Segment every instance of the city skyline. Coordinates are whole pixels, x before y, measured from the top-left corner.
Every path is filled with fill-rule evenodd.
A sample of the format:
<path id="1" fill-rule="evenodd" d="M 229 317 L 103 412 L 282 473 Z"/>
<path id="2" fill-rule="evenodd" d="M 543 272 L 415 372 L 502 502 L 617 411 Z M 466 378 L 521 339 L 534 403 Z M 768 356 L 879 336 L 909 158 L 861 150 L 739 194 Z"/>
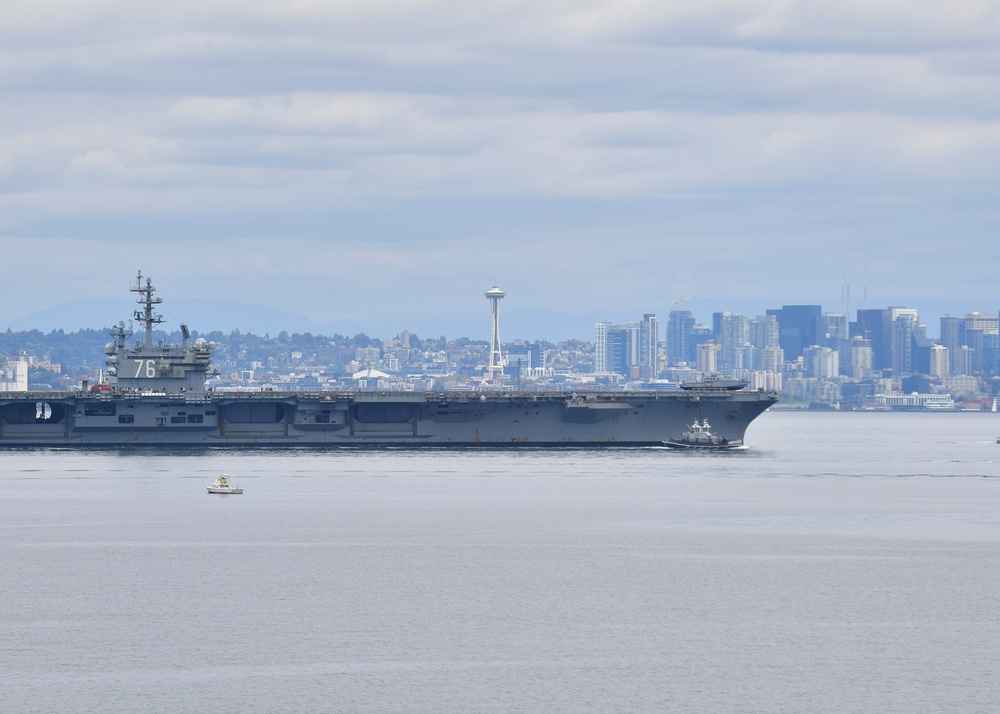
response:
<path id="1" fill-rule="evenodd" d="M 851 284 L 850 308 L 911 304 L 931 323 L 943 314 L 995 309 L 996 186 L 1000 175 L 1000 65 L 993 51 L 998 11 L 987 3 L 904 9 L 895 2 L 780 4 L 744 0 L 733 3 L 514 3 L 477 9 L 444 2 L 303 2 L 287 8 L 261 2 L 143 6 L 111 0 L 101 4 L 15 2 L 1 28 L 0 249 L 7 270 L 0 284 L 0 321 L 6 326 L 77 298 L 109 300 L 136 268 L 154 276 L 175 298 L 253 303 L 324 326 L 350 319 L 369 331 L 480 332 L 481 286 L 496 281 L 511 295 L 504 312 L 511 331 L 543 316 L 547 325 L 666 312 L 684 295 L 702 319 L 719 309 L 754 315 L 784 303 L 819 304 L 838 311 Z"/>
<path id="2" fill-rule="evenodd" d="M 483 310 L 480 290 L 459 320 L 450 323 L 433 315 L 414 319 L 408 324 L 398 320 L 369 327 L 349 317 L 327 325 L 311 322 L 304 315 L 268 308 L 259 304 L 234 301 L 201 300 L 170 295 L 170 308 L 166 312 L 168 332 L 178 330 L 181 323 L 186 323 L 199 332 L 240 330 L 257 334 L 287 332 L 354 335 L 362 332 L 370 336 L 385 338 L 406 331 L 427 337 L 444 335 L 453 338 L 462 337 L 489 342 L 491 329 L 490 309 Z M 741 312 L 725 306 L 708 313 L 697 311 L 691 300 L 675 301 L 671 307 L 659 311 L 641 308 L 631 311 L 594 310 L 585 315 L 553 314 L 551 323 L 559 326 L 555 331 L 545 330 L 546 319 L 535 321 L 523 319 L 541 312 L 529 306 L 519 305 L 514 294 L 502 317 L 504 342 L 541 339 L 556 342 L 569 339 L 593 340 L 595 324 L 637 323 L 642 316 L 662 318 L 657 328 L 659 339 L 666 339 L 669 332 L 667 317 L 674 311 L 691 312 L 695 325 L 712 327 L 713 318 L 724 313 L 731 313 L 753 319 L 777 312 L 786 307 L 816 307 L 820 314 L 845 316 L 850 321 L 856 321 L 859 314 L 866 311 L 902 308 L 915 312 L 929 337 L 939 338 L 941 318 L 960 317 L 976 313 L 999 314 L 1000 310 L 987 305 L 969 306 L 957 312 L 930 317 L 919 307 L 895 302 L 880 306 L 859 306 L 845 314 L 840 307 L 786 301 L 777 305 L 769 305 L 753 312 Z M 0 321 L 0 329 L 49 331 L 56 330 L 97 329 L 115 324 L 129 315 L 133 306 L 126 298 L 99 300 L 77 300 L 15 320 Z M 429 324 L 441 325 L 439 329 L 424 329 Z"/>

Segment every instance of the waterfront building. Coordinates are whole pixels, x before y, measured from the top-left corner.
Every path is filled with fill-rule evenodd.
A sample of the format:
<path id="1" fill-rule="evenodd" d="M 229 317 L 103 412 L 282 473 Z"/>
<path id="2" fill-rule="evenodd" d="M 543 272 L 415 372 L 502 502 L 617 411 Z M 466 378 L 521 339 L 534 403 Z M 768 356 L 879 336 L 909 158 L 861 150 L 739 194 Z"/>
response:
<path id="1" fill-rule="evenodd" d="M 965 396 L 978 394 L 980 390 L 979 380 L 975 376 L 953 374 L 941 380 L 943 385 L 952 394 Z"/>

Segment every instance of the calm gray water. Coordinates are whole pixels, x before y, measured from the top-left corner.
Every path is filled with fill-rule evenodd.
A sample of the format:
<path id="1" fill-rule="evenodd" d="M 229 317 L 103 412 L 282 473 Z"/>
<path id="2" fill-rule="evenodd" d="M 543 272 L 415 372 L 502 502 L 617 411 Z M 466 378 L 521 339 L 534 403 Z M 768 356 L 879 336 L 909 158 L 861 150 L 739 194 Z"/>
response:
<path id="1" fill-rule="evenodd" d="M 770 412 L 754 423 L 741 453 L 694 454 L 652 449 L 595 451 L 96 452 L 50 451 L 0 452 L 0 712 L 643 712 L 994 712 L 1000 707 L 995 674 L 1000 648 L 1000 418 L 990 414 L 802 414 Z M 208 496 L 204 487 L 223 471 L 246 490 L 243 496 Z"/>

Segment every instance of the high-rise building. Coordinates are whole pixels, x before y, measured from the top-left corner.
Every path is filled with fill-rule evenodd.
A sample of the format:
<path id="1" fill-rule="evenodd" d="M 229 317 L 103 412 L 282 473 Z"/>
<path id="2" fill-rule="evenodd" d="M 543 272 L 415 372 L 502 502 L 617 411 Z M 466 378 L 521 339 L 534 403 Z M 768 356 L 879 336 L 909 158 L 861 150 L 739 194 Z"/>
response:
<path id="1" fill-rule="evenodd" d="M 807 378 L 828 379 L 839 376 L 839 352 L 828 347 L 813 345 L 805 348 L 803 359 Z"/>
<path id="2" fill-rule="evenodd" d="M 634 377 L 632 367 L 638 365 L 639 351 L 639 323 L 632 322 L 619 325 L 610 325 L 607 330 L 607 371 L 629 377 Z"/>
<path id="3" fill-rule="evenodd" d="M 839 350 L 842 342 L 848 340 L 848 319 L 846 315 L 835 313 L 823 313 L 817 321 L 817 344 Z"/>
<path id="4" fill-rule="evenodd" d="M 963 344 L 961 336 L 962 319 L 951 315 L 947 315 L 940 318 L 940 344 L 950 351 L 954 351 Z"/>
<path id="5" fill-rule="evenodd" d="M 766 315 L 754 318 L 749 321 L 749 339 L 750 343 L 759 350 L 763 350 L 773 347 L 780 347 L 780 328 L 777 317 L 773 315 Z"/>
<path id="6" fill-rule="evenodd" d="M 758 369 L 768 372 L 778 372 L 784 360 L 784 352 L 779 346 L 764 348 L 760 353 Z"/>
<path id="7" fill-rule="evenodd" d="M 964 326 L 963 330 L 964 340 L 964 346 L 970 350 L 970 358 L 971 360 L 968 374 L 977 374 L 983 372 L 982 357 L 984 342 L 984 336 L 986 333 L 982 330 Z"/>
<path id="8" fill-rule="evenodd" d="M 682 363 L 692 364 L 695 360 L 695 341 L 694 337 L 695 323 L 695 316 L 688 310 L 674 310 L 669 313 L 667 326 L 666 343 L 666 354 L 668 363 L 672 366 Z"/>
<path id="9" fill-rule="evenodd" d="M 545 366 L 542 362 L 543 358 L 543 353 L 538 342 L 532 343 L 518 340 L 512 344 L 508 344 L 506 348 L 505 360 L 508 371 L 514 372 L 515 368 L 520 368 L 522 375 L 526 369 L 536 369 Z"/>
<path id="10" fill-rule="evenodd" d="M 892 367 L 894 375 L 902 375 L 914 373 L 913 360 L 913 354 L 914 332 L 917 328 L 917 312 L 912 310 L 893 309 L 892 336 Z"/>
<path id="11" fill-rule="evenodd" d="M 870 377 L 873 367 L 873 352 L 871 344 L 871 340 L 865 337 L 857 336 L 851 338 L 851 361 L 852 371 L 851 376 L 856 379 L 862 379 Z"/>
<path id="12" fill-rule="evenodd" d="M 716 373 L 718 371 L 717 358 L 718 353 L 717 346 L 714 342 L 708 341 L 697 345 L 696 350 L 696 369 L 704 374 Z"/>
<path id="13" fill-rule="evenodd" d="M 930 354 L 930 367 L 929 374 L 934 377 L 943 378 L 949 376 L 950 372 L 949 355 L 949 349 L 943 345 L 937 344 L 931 347 Z"/>
<path id="14" fill-rule="evenodd" d="M 595 359 L 594 372 L 600 374 L 604 374 L 608 373 L 607 351 L 607 331 L 611 324 L 609 321 L 604 321 L 595 324 Z"/>
<path id="15" fill-rule="evenodd" d="M 779 309 L 767 309 L 765 314 L 775 316 L 779 324 L 780 331 L 779 335 L 780 345 L 784 351 L 787 359 L 793 361 L 802 355 L 805 347 L 818 343 L 817 336 L 817 325 L 822 313 L 822 307 L 818 305 L 786 305 Z"/>
<path id="16" fill-rule="evenodd" d="M 974 329 L 989 333 L 990 332 L 996 333 L 1000 327 L 1000 317 L 996 314 L 976 312 L 971 312 L 966 315 L 964 319 L 964 325 L 966 330 Z"/>
<path id="17" fill-rule="evenodd" d="M 721 347 L 720 357 L 718 367 L 722 373 L 731 373 L 735 370 L 748 368 L 742 363 L 743 348 L 750 343 L 749 320 L 746 316 L 726 312 L 720 314 L 719 327 L 719 340 Z"/>
<path id="18" fill-rule="evenodd" d="M 983 333 L 982 343 L 981 364 L 981 371 L 985 374 L 995 375 L 1000 374 L 1000 334 L 993 332 Z"/>
<path id="19" fill-rule="evenodd" d="M 645 314 L 639 326 L 639 343 L 638 364 L 640 368 L 640 377 L 644 379 L 651 379 L 657 376 L 659 365 L 658 348 L 659 344 L 658 333 L 658 320 L 655 314 Z"/>
<path id="20" fill-rule="evenodd" d="M 971 375 L 975 374 L 974 367 L 974 359 L 975 351 L 973 348 L 963 345 L 953 352 L 950 353 L 951 371 L 952 375 Z"/>
<path id="21" fill-rule="evenodd" d="M 884 309 L 866 309 L 857 311 L 858 322 L 851 325 L 851 337 L 858 336 L 868 338 L 871 342 L 874 370 L 893 370 L 897 374 L 907 374 L 914 370 L 913 360 L 914 334 L 924 335 L 924 329 L 920 326 L 916 309 L 895 306 Z M 929 342 L 924 346 L 929 348 Z M 927 357 L 926 351 L 923 356 Z"/>
<path id="22" fill-rule="evenodd" d="M 617 374 L 630 378 L 637 378 L 640 372 L 641 346 L 640 342 L 641 324 L 636 322 L 616 324 L 606 321 L 595 324 L 595 372 Z M 647 324 L 647 329 L 655 329 L 652 324 Z"/>
<path id="23" fill-rule="evenodd" d="M 595 324 L 595 372 L 617 374 L 633 379 L 640 378 L 647 379 L 655 377 L 659 362 L 658 351 L 658 321 L 655 314 L 645 314 L 641 322 L 632 322 L 621 324 L 613 324 L 609 320 Z"/>

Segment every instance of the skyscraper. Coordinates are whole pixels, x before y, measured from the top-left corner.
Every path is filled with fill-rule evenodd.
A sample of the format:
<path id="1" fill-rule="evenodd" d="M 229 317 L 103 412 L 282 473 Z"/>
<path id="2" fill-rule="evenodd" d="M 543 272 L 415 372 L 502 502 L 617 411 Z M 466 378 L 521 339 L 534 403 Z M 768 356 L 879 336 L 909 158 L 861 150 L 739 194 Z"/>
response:
<path id="1" fill-rule="evenodd" d="M 640 369 L 640 377 L 644 379 L 656 378 L 659 366 L 658 353 L 658 320 L 655 314 L 644 314 L 643 319 L 639 326 L 639 347 L 638 362 Z"/>
<path id="2" fill-rule="evenodd" d="M 726 312 L 721 314 L 719 324 L 719 337 L 721 350 L 718 368 L 722 373 L 731 373 L 735 370 L 749 368 L 743 362 L 743 348 L 750 343 L 749 320 L 746 316 Z"/>
<path id="3" fill-rule="evenodd" d="M 667 326 L 666 345 L 666 355 L 668 363 L 672 366 L 682 363 L 692 364 L 695 360 L 693 332 L 695 327 L 695 317 L 689 310 L 674 310 L 669 313 Z"/>
<path id="4" fill-rule="evenodd" d="M 872 356 L 872 370 L 888 370 L 892 368 L 892 315 L 890 310 L 884 309 L 858 309 L 857 314 L 857 329 L 854 335 L 866 338 L 870 341 Z"/>
<path id="5" fill-rule="evenodd" d="M 595 324 L 595 360 L 594 373 L 604 374 L 608 372 L 607 351 L 607 332 L 611 323 L 607 321 L 603 321 Z"/>
<path id="6" fill-rule="evenodd" d="M 767 309 L 765 314 L 776 316 L 780 330 L 779 334 L 780 346 L 784 350 L 786 359 L 792 361 L 803 355 L 804 348 L 817 343 L 817 324 L 822 314 L 822 307 L 818 305 L 786 305 L 779 309 Z"/>
<path id="7" fill-rule="evenodd" d="M 780 346 L 779 333 L 780 329 L 777 317 L 773 315 L 767 315 L 754 318 L 749 321 L 749 340 L 752 345 L 759 350 L 764 350 L 768 348 Z"/>
<path id="8" fill-rule="evenodd" d="M 940 344 L 949 350 L 954 351 L 963 344 L 961 338 L 961 326 L 962 322 L 961 318 L 951 315 L 947 315 L 940 318 Z"/>
<path id="9" fill-rule="evenodd" d="M 633 374 L 633 366 L 638 373 L 640 354 L 640 323 L 635 322 L 620 324 L 614 324 L 608 321 L 595 324 L 595 372 L 619 374 L 626 377 L 639 376 Z"/>

